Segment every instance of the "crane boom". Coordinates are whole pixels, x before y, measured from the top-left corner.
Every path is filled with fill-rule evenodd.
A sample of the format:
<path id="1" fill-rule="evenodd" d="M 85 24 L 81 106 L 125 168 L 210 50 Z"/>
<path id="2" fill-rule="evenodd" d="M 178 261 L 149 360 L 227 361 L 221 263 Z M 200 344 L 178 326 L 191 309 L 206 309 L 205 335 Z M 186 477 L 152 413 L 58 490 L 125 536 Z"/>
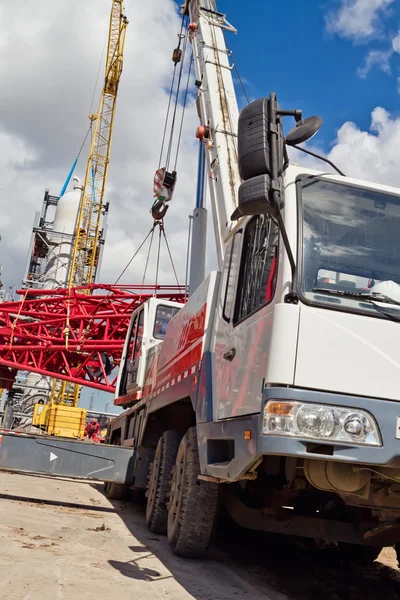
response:
<path id="1" fill-rule="evenodd" d="M 105 212 L 104 197 L 108 168 L 110 157 L 113 126 L 118 88 L 123 66 L 123 58 L 126 30 L 128 20 L 124 14 L 123 0 L 113 0 L 111 12 L 104 85 L 97 114 L 88 116 L 95 124 L 87 165 L 82 195 L 77 220 L 76 231 L 68 282 L 68 286 L 89 284 L 95 282 L 98 270 L 100 247 L 104 241 L 101 229 L 102 221 Z"/>
<path id="2" fill-rule="evenodd" d="M 12 301 L 1 303 L 0 318 L 0 387 L 10 389 L 18 370 L 25 370 L 61 379 L 65 383 L 79 384 L 109 392 L 114 392 L 116 376 L 115 369 L 119 364 L 132 312 L 153 296 L 156 289 L 158 298 L 183 303 L 184 299 L 183 289 L 176 286 L 160 286 L 92 284 L 88 286 L 80 286 L 71 290 L 63 288 L 52 290 L 31 290 L 30 296 L 23 301 Z M 64 330 L 68 318 L 71 335 L 69 349 L 65 349 Z"/>
<path id="3" fill-rule="evenodd" d="M 128 21 L 124 13 L 123 0 L 112 0 L 105 71 L 105 80 L 97 114 L 90 114 L 89 119 L 95 124 L 87 163 L 84 183 L 78 211 L 72 254 L 68 277 L 68 288 L 94 283 L 97 279 L 99 268 L 101 249 L 104 243 L 104 219 L 109 207 L 103 203 L 111 149 L 111 144 L 118 88 L 123 66 L 123 56 L 126 32 Z M 71 404 L 76 408 L 78 404 L 80 389 L 78 385 L 73 386 L 65 381 L 59 383 L 53 380 L 50 404 Z M 69 325 L 67 321 L 66 334 L 66 347 L 69 341 Z M 86 288 L 86 294 L 91 288 Z"/>
<path id="4" fill-rule="evenodd" d="M 231 228 L 231 216 L 237 205 L 237 192 L 240 181 L 237 151 L 237 126 L 239 113 L 229 59 L 230 53 L 225 44 L 223 29 L 236 33 L 236 29 L 227 22 L 225 15 L 216 11 L 214 0 L 187 0 L 182 8 L 183 14 L 189 14 L 191 22 L 190 27 L 198 92 L 197 105 L 200 118 L 203 126 L 199 128 L 197 136 L 205 143 L 209 178 L 209 186 L 219 269 L 222 265 L 226 238 Z"/>

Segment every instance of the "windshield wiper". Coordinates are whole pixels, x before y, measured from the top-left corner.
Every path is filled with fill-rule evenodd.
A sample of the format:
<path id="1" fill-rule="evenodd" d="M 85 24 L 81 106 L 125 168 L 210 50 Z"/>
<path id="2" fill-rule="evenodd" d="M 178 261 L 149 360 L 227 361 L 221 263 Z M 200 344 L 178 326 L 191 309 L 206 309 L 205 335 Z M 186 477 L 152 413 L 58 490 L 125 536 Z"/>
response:
<path id="1" fill-rule="evenodd" d="M 392 313 L 388 313 L 384 308 L 372 300 L 367 301 L 378 310 L 377 311 L 389 319 L 396 322 L 400 322 L 400 316 L 397 316 Z"/>
<path id="2" fill-rule="evenodd" d="M 388 296 L 384 295 L 380 293 L 368 293 L 354 292 L 342 290 L 334 290 L 322 288 L 313 288 L 312 292 L 324 293 L 332 295 L 337 295 L 356 299 L 379 302 L 384 302 L 395 305 L 400 306 L 400 302 L 395 300 Z"/>
<path id="3" fill-rule="evenodd" d="M 364 301 L 375 308 L 380 313 L 389 319 L 396 322 L 400 322 L 400 317 L 388 312 L 376 302 L 384 302 L 400 306 L 400 302 L 382 294 L 366 294 L 340 290 L 333 290 L 321 288 L 313 288 L 312 292 L 323 293 L 330 295 L 341 296 Z"/>

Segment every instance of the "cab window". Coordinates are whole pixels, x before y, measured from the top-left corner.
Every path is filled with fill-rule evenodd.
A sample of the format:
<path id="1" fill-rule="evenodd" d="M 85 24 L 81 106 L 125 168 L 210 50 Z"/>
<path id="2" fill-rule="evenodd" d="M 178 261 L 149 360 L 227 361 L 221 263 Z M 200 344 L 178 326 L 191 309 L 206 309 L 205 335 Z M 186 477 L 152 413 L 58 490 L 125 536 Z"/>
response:
<path id="1" fill-rule="evenodd" d="M 138 324 L 137 328 L 136 337 L 133 353 L 133 361 L 141 355 L 143 336 L 143 328 L 144 314 L 144 310 L 142 310 L 139 314 Z"/>
<path id="2" fill-rule="evenodd" d="M 168 324 L 173 317 L 179 312 L 180 308 L 163 305 L 159 305 L 157 308 L 156 313 L 154 329 L 153 334 L 154 338 L 159 339 L 164 339 Z"/>
<path id="3" fill-rule="evenodd" d="M 278 245 L 279 235 L 277 226 L 269 215 L 258 215 L 249 221 L 244 234 L 242 255 L 234 318 L 234 324 L 239 322 L 272 300 L 274 293 L 277 267 Z"/>

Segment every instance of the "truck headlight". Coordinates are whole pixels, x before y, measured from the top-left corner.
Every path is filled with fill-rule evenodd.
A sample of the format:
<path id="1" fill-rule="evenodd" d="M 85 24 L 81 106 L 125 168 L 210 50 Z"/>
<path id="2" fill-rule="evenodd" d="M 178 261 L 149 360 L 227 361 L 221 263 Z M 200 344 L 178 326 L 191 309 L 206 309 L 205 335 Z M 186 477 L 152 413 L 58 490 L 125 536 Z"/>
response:
<path id="1" fill-rule="evenodd" d="M 291 401 L 270 400 L 264 407 L 262 434 L 267 435 L 274 435 L 306 438 L 320 440 L 333 441 L 374 446 L 381 446 L 381 439 L 376 421 L 370 414 L 362 410 L 337 406 Z"/>

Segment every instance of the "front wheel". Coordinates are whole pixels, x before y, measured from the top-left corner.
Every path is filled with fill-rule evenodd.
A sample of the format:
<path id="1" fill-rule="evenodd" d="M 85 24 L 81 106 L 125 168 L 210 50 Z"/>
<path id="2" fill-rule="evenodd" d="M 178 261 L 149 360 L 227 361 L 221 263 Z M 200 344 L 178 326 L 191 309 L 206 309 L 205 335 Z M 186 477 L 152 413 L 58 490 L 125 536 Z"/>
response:
<path id="1" fill-rule="evenodd" d="M 211 540 L 217 515 L 219 491 L 219 484 L 199 480 L 200 468 L 196 427 L 191 427 L 180 443 L 173 472 L 170 497 L 168 508 L 168 540 L 175 554 L 184 557 L 200 557 L 206 552 Z"/>

